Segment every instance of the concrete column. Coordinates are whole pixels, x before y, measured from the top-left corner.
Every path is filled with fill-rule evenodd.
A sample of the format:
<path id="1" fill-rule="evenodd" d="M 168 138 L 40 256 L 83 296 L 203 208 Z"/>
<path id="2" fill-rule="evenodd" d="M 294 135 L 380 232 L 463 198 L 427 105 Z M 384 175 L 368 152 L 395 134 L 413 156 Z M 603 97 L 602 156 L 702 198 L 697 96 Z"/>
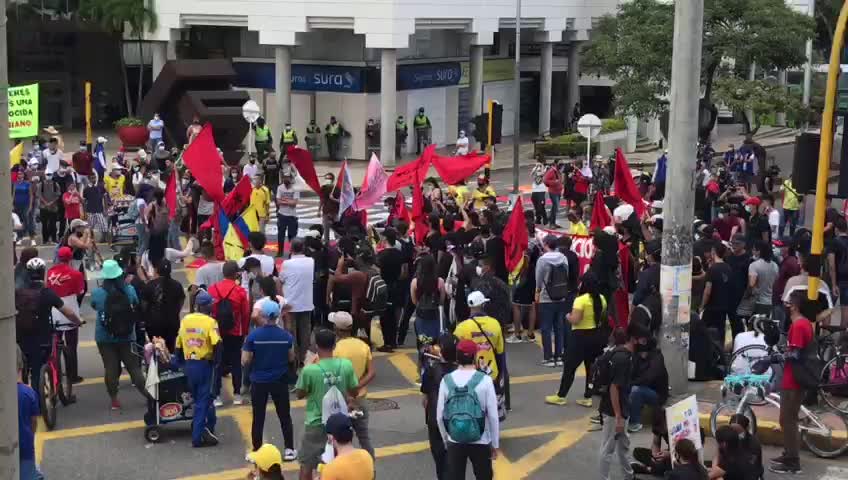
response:
<path id="1" fill-rule="evenodd" d="M 273 107 L 276 111 L 276 115 L 270 117 L 277 118 L 276 125 L 272 124 L 271 127 L 272 134 L 281 135 L 284 125 L 291 121 L 291 48 L 288 46 L 275 46 L 275 102 Z M 274 141 L 276 145 L 276 138 Z"/>
<path id="2" fill-rule="evenodd" d="M 541 62 L 540 77 L 540 81 L 539 120 L 539 136 L 545 136 L 550 134 L 551 116 L 552 75 L 553 75 L 552 67 L 553 57 L 553 43 L 549 42 L 542 42 L 541 47 L 540 58 Z"/>
<path id="3" fill-rule="evenodd" d="M 576 121 L 578 119 L 572 119 L 572 114 L 575 104 L 579 103 L 580 99 L 579 81 L 580 75 L 580 43 L 574 42 L 569 50 L 567 78 L 567 90 L 566 109 L 565 116 L 567 120 L 566 128 L 571 124 L 572 120 Z"/>
<path id="4" fill-rule="evenodd" d="M 751 129 L 755 128 L 755 121 L 754 114 L 753 110 L 747 109 L 744 113 L 748 119 L 749 123 Z M 749 81 L 753 81 L 756 80 L 756 71 L 757 67 L 754 61 L 750 66 L 748 78 Z"/>
<path id="5" fill-rule="evenodd" d="M 167 51 L 169 42 L 154 41 L 150 43 L 152 54 L 152 79 L 155 81 L 167 61 Z"/>
<path id="6" fill-rule="evenodd" d="M 787 74 L 786 70 L 778 70 L 778 84 L 782 87 L 784 91 L 786 90 L 787 80 Z M 776 122 L 777 126 L 786 126 L 786 112 L 776 112 Z"/>
<path id="7" fill-rule="evenodd" d="M 630 115 L 625 118 L 627 128 L 626 129 L 626 141 L 625 152 L 630 153 L 635 152 L 638 140 L 638 132 L 639 118 L 633 115 Z"/>
<path id="8" fill-rule="evenodd" d="M 485 112 L 483 96 L 484 60 L 484 46 L 476 45 L 471 45 L 470 66 L 470 72 L 471 114 L 475 116 Z"/>
<path id="9" fill-rule="evenodd" d="M 396 164 L 395 152 L 396 136 L 394 127 L 397 116 L 397 109 L 396 105 L 397 97 L 396 81 L 397 69 L 397 51 L 393 49 L 381 49 L 381 92 L 380 145 L 381 151 L 380 158 L 383 166 L 392 166 Z"/>

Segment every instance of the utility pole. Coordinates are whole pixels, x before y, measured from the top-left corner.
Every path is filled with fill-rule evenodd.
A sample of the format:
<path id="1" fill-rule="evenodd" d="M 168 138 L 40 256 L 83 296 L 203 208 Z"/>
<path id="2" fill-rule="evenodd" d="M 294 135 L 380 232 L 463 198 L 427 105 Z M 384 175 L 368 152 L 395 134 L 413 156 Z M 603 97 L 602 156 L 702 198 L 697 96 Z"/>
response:
<path id="1" fill-rule="evenodd" d="M 805 51 L 806 58 L 807 60 L 804 66 L 803 89 L 802 100 L 803 106 L 809 106 L 812 76 L 812 59 L 813 43 L 812 38 L 808 38 L 806 42 Z M 813 18 L 815 14 L 815 0 L 808 0 L 808 16 Z"/>
<path id="2" fill-rule="evenodd" d="M 704 0 L 675 1 L 675 13 L 670 102 L 669 163 L 665 207 L 663 213 L 665 225 L 662 239 L 661 290 L 663 309 L 661 344 L 673 394 L 678 395 L 687 392 L 688 366 L 688 355 L 691 290 L 694 201 L 695 162 L 698 131 L 700 76 L 702 52 L 703 10 Z"/>
<path id="3" fill-rule="evenodd" d="M 0 279 L 0 479 L 19 479 L 19 454 L 17 392 L 16 383 L 17 379 L 16 358 L 14 292 L 14 281 L 11 275 L 3 275 Z M 13 234 L 11 222 L 11 198 L 9 125 L 8 120 L 8 54 L 6 6 L 6 0 L 0 0 L 0 159 L 0 198 L 6 198 L 6 202 L 0 202 L 0 271 L 12 272 L 13 268 L 11 255 L 14 245 L 10 243 Z"/>
<path id="4" fill-rule="evenodd" d="M 520 61 L 521 39 L 521 0 L 516 0 L 516 12 L 515 23 L 516 27 L 515 48 L 514 83 L 514 125 L 513 148 L 513 196 L 517 197 L 519 194 L 519 163 L 520 141 Z"/>

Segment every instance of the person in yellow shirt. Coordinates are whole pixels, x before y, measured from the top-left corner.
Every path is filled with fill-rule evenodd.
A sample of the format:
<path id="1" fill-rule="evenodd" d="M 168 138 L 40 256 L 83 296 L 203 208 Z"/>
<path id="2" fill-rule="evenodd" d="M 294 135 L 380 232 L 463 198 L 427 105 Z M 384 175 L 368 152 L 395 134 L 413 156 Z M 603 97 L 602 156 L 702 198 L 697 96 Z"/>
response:
<path id="1" fill-rule="evenodd" d="M 112 198 L 119 198 L 124 196 L 124 191 L 125 177 L 123 174 L 123 167 L 119 164 L 113 163 L 110 173 L 103 178 L 104 186 L 111 199 Z"/>
<path id="2" fill-rule="evenodd" d="M 483 174 L 477 177 L 477 189 L 473 190 L 472 197 L 474 200 L 474 208 L 477 210 L 482 210 L 485 206 L 485 199 L 491 197 L 496 198 L 496 192 L 490 185 L 488 180 Z"/>
<path id="3" fill-rule="evenodd" d="M 484 313 L 484 305 L 491 301 L 478 291 L 474 291 L 467 296 L 467 304 L 470 310 L 470 318 L 458 324 L 453 332 L 459 341 L 466 339 L 478 344 L 479 350 L 477 354 L 477 365 L 478 369 L 490 375 L 497 387 L 500 373 L 504 370 L 505 365 L 504 348 L 504 340 L 500 322 Z"/>
<path id="4" fill-rule="evenodd" d="M 590 378 L 589 369 L 597 357 L 601 355 L 607 342 L 606 326 L 608 322 L 606 300 L 600 293 L 600 284 L 596 275 L 589 270 L 583 275 L 577 297 L 573 303 L 572 310 L 566 317 L 571 327 L 566 345 L 570 348 L 566 349 L 563 372 L 559 389 L 557 394 L 544 397 L 547 404 L 565 406 L 567 395 L 573 383 L 576 371 L 580 364 L 584 364 L 587 371 L 583 398 L 576 401 L 577 404 L 588 408 L 592 408 L 592 390 L 589 385 Z"/>
<path id="5" fill-rule="evenodd" d="M 569 211 L 567 217 L 570 223 L 569 232 L 570 235 L 575 235 L 588 236 L 588 229 L 582 219 L 583 217 L 583 209 L 578 205 L 574 205 Z"/>
<path id="6" fill-rule="evenodd" d="M 356 433 L 360 446 L 374 458 L 374 449 L 371 443 L 368 431 L 369 413 L 366 407 L 367 386 L 375 377 L 376 373 L 370 346 L 360 339 L 352 336 L 353 319 L 349 312 L 340 311 L 328 314 L 328 321 L 333 324 L 337 339 L 333 354 L 334 358 L 344 358 L 349 360 L 353 366 L 354 372 L 359 382 L 359 388 L 357 397 L 355 401 L 356 405 L 351 408 L 355 411 L 351 415 L 353 428 Z"/>
<path id="7" fill-rule="evenodd" d="M 470 192 L 466 184 L 465 180 L 461 180 L 448 188 L 448 195 L 454 197 L 458 206 L 462 209 L 465 205 L 465 204 L 469 197 Z"/>
<path id="8" fill-rule="evenodd" d="M 337 413 L 330 416 L 327 421 L 325 427 L 329 443 L 331 443 L 336 456 L 320 470 L 320 480 L 372 480 L 374 476 L 374 460 L 365 450 L 353 448 L 352 442 L 354 431 L 353 421 L 347 414 Z"/>
<path id="9" fill-rule="evenodd" d="M 783 210 L 783 216 L 780 223 L 779 230 L 779 236 L 783 235 L 786 225 L 789 224 L 789 235 L 793 236 L 795 232 L 799 218 L 800 204 L 803 198 L 799 192 L 795 189 L 791 178 L 787 178 L 783 183 L 780 189 L 783 193 L 783 200 L 782 204 Z"/>
<path id="10" fill-rule="evenodd" d="M 257 213 L 259 221 L 260 231 L 264 231 L 269 217 L 271 194 L 268 188 L 264 184 L 262 176 L 258 174 L 252 178 L 253 188 L 250 201 L 250 206 L 254 208 Z"/>
<path id="11" fill-rule="evenodd" d="M 283 460 L 278 448 L 271 444 L 265 443 L 258 449 L 247 454 L 246 459 L 250 464 L 251 470 L 249 478 L 261 480 L 283 480 L 282 467 Z"/>
<path id="12" fill-rule="evenodd" d="M 218 440 L 214 434 L 216 416 L 212 393 L 212 375 L 219 345 L 221 340 L 216 320 L 211 316 L 214 299 L 209 293 L 202 291 L 195 298 L 196 313 L 186 315 L 181 323 L 176 342 L 176 362 L 182 364 L 195 405 L 192 429 L 192 447 L 217 446 Z"/>

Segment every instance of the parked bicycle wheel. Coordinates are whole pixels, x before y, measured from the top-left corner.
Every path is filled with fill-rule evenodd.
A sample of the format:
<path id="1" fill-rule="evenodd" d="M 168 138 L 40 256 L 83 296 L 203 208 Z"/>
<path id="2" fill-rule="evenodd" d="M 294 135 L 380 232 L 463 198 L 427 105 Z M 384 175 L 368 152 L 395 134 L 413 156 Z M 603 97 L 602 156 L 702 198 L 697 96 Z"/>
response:
<path id="1" fill-rule="evenodd" d="M 58 397 L 62 404 L 66 406 L 72 403 L 73 393 L 73 385 L 72 380 L 68 375 L 64 348 L 57 349 L 56 364 L 58 377 Z"/>
<path id="2" fill-rule="evenodd" d="M 57 407 L 56 402 L 57 398 L 49 365 L 45 363 L 42 367 L 39 373 L 40 377 L 40 387 L 39 398 L 42 417 L 48 430 L 52 430 L 56 426 L 57 412 Z"/>
<path id="3" fill-rule="evenodd" d="M 822 337 L 818 341 L 818 355 L 823 361 L 828 362 L 834 358 L 839 354 L 839 346 L 838 341 L 842 333 L 843 332 L 834 332 Z"/>
<path id="4" fill-rule="evenodd" d="M 816 455 L 823 458 L 834 458 L 844 453 L 848 448 L 848 421 L 844 414 L 835 410 L 827 409 L 822 411 L 815 411 L 817 422 L 809 417 L 799 419 L 799 425 L 802 429 L 802 442 Z"/>
<path id="5" fill-rule="evenodd" d="M 757 432 L 757 424 L 756 417 L 751 407 L 747 404 L 743 407 L 741 412 L 739 412 L 739 403 L 736 399 L 729 401 L 723 401 L 718 403 L 713 410 L 710 417 L 710 429 L 713 434 L 719 427 L 730 424 L 730 420 L 733 415 L 737 413 L 742 413 L 748 418 L 750 431 L 755 436 Z"/>
<path id="6" fill-rule="evenodd" d="M 839 355 L 829 360 L 825 366 L 822 373 L 822 382 L 819 387 L 819 393 L 826 403 L 832 408 L 844 414 L 848 415 L 848 355 Z"/>
<path id="7" fill-rule="evenodd" d="M 734 375 L 745 375 L 753 373 L 752 368 L 756 362 L 765 358 L 770 355 L 769 349 L 763 345 L 749 345 L 740 349 L 732 355 L 728 365 L 730 370 L 729 374 Z M 749 399 L 749 404 L 758 406 L 766 404 L 765 400 L 760 397 L 753 397 Z M 769 367 L 762 375 L 768 375 L 772 381 L 775 373 L 773 367 Z"/>

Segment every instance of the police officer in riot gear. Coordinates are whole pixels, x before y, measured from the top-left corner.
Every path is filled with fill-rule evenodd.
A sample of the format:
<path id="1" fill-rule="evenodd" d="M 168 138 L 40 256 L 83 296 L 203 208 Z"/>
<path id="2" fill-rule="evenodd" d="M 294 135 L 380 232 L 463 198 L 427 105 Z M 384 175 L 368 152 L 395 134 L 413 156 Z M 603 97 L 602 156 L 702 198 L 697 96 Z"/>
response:
<path id="1" fill-rule="evenodd" d="M 320 137 L 321 131 L 314 118 L 307 127 L 306 132 L 306 141 L 307 147 L 311 154 L 313 159 L 317 159 L 320 153 L 321 148 L 320 141 Z"/>
<path id="2" fill-rule="evenodd" d="M 423 148 L 426 148 L 430 142 L 430 134 L 432 126 L 429 117 L 425 113 L 424 107 L 420 107 L 417 114 L 414 118 L 413 124 L 416 136 L 416 154 L 420 155 Z"/>
<path id="3" fill-rule="evenodd" d="M 331 116 L 329 124 L 326 125 L 325 130 L 325 135 L 327 142 L 327 146 L 330 160 L 337 160 L 339 152 L 341 149 L 344 130 L 342 126 L 337 120 L 335 116 Z"/>
<path id="4" fill-rule="evenodd" d="M 367 156 L 370 160 L 372 153 L 379 153 L 380 147 L 380 124 L 375 122 L 373 118 L 368 118 L 365 131 L 367 148 Z"/>
<path id="5" fill-rule="evenodd" d="M 283 131 L 281 135 L 280 142 L 281 156 L 286 155 L 287 150 L 289 146 L 298 145 L 298 138 L 296 132 L 292 127 L 290 123 L 286 123 Z"/>
<path id="6" fill-rule="evenodd" d="M 408 135 L 408 128 L 403 116 L 404 115 L 399 115 L 395 126 L 396 136 L 396 140 L 395 149 L 396 159 L 401 159 L 401 154 L 402 148 L 405 146 Z"/>

